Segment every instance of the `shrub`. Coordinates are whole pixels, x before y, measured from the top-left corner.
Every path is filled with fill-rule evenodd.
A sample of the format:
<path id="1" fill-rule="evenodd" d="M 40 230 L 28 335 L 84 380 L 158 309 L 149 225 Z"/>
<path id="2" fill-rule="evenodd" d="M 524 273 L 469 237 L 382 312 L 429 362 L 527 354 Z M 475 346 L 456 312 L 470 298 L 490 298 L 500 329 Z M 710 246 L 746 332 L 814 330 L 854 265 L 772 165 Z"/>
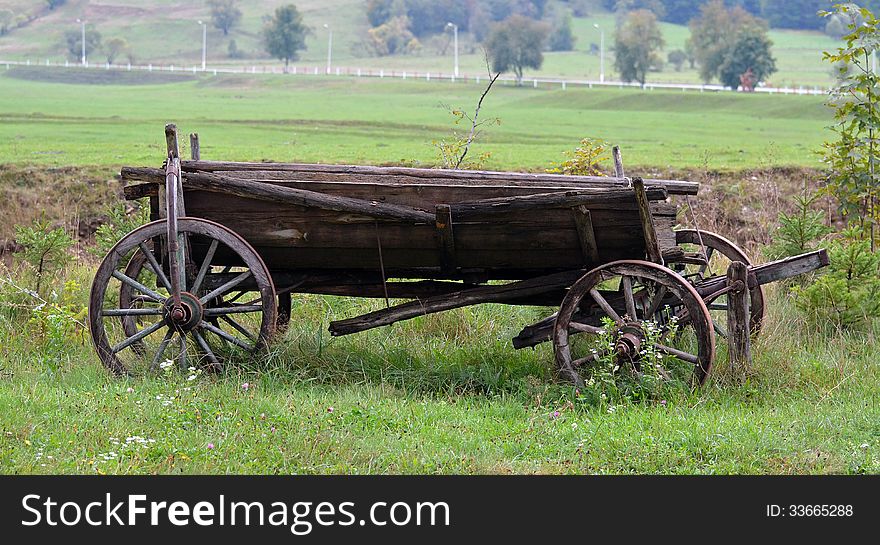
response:
<path id="1" fill-rule="evenodd" d="M 18 254 L 33 270 L 35 277 L 35 293 L 40 294 L 42 287 L 50 282 L 61 268 L 71 260 L 69 250 L 74 242 L 67 232 L 62 228 L 51 228 L 48 221 L 44 219 L 37 219 L 29 226 L 16 226 L 16 241 L 24 247 L 24 251 Z"/>
<path id="2" fill-rule="evenodd" d="M 546 171 L 549 173 L 554 173 L 570 175 L 604 176 L 602 169 L 602 163 L 608 159 L 609 145 L 605 141 L 588 137 L 583 139 L 578 147 L 572 152 L 566 152 L 568 159 L 554 167 Z"/>
<path id="3" fill-rule="evenodd" d="M 95 245 L 89 248 L 89 252 L 102 259 L 112 247 L 122 238 L 134 229 L 143 225 L 149 221 L 149 211 L 147 207 L 143 206 L 129 210 L 125 203 L 119 203 L 108 207 L 107 212 L 108 219 L 95 231 Z"/>

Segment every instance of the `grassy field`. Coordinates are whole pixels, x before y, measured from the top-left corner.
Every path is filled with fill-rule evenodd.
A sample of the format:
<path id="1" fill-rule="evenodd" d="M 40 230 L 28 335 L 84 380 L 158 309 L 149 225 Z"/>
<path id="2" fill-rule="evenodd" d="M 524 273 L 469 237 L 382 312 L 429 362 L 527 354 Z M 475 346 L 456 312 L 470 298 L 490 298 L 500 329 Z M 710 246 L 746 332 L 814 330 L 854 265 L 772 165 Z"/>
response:
<path id="1" fill-rule="evenodd" d="M 426 317 L 348 337 L 332 338 L 325 332 L 329 321 L 380 307 L 382 303 L 330 297 L 296 296 L 293 322 L 263 359 L 234 362 L 223 376 L 168 374 L 148 378 L 114 379 L 103 370 L 86 333 L 8 283 L 30 288 L 34 279 L 13 259 L 0 269 L 0 473 L 736 473 L 875 473 L 880 471 L 880 421 L 877 329 L 838 333 L 808 324 L 782 285 L 770 289 L 765 329 L 754 345 L 755 367 L 744 381 L 727 368 L 724 343 L 719 341 L 719 363 L 708 386 L 696 392 L 674 390 L 645 402 L 610 402 L 577 396 L 567 384 L 553 382 L 551 346 L 514 352 L 509 340 L 524 325 L 551 313 L 554 309 L 487 305 Z M 451 119 L 439 102 L 471 108 L 479 87 L 327 78 L 214 78 L 147 85 L 122 80 L 105 86 L 79 73 L 77 84 L 47 83 L 34 73 L 0 76 L 0 161 L 7 169 L 0 180 L 16 191 L 40 192 L 27 172 L 75 178 L 116 171 L 123 164 L 158 164 L 163 151 L 162 124 L 174 120 L 183 131 L 200 131 L 206 158 L 428 164 L 435 160 L 430 141 L 448 132 Z M 661 169 L 668 165 L 719 168 L 817 165 L 813 152 L 825 136 L 828 114 L 818 98 L 625 91 L 521 89 L 500 87 L 484 103 L 484 115 L 502 118 L 478 148 L 492 151 L 491 167 L 543 169 L 586 136 L 602 137 L 623 146 L 626 164 Z M 64 314 L 80 321 L 96 263 L 85 251 L 43 293 L 68 306 Z M 727 193 L 754 194 L 765 181 L 741 174 L 736 185 L 707 187 L 703 197 L 721 206 Z"/>
<path id="2" fill-rule="evenodd" d="M 303 76 L 219 76 L 167 84 L 168 75 L 131 74 L 140 85 L 102 85 L 115 73 L 71 70 L 68 77 L 79 85 L 36 81 L 56 77 L 59 72 L 35 68 L 16 68 L 0 73 L 0 157 L 9 162 L 51 165 L 91 165 L 156 164 L 163 155 L 162 126 L 175 121 L 184 132 L 200 132 L 205 158 L 232 160 L 277 160 L 338 163 L 380 163 L 435 164 L 438 156 L 432 141 L 448 136 L 454 126 L 449 106 L 472 111 L 483 88 L 474 84 Z M 557 162 L 584 137 L 600 138 L 622 147 L 626 164 L 658 166 L 707 166 L 721 169 L 763 164 L 817 166 L 818 158 L 813 152 L 821 146 L 831 116 L 821 97 L 699 93 L 677 91 L 514 87 L 501 85 L 490 91 L 480 115 L 501 120 L 500 126 L 487 127 L 474 151 L 491 153 L 488 168 L 541 170 Z"/>
<path id="3" fill-rule="evenodd" d="M 0 37 L 0 59 L 64 62 L 66 53 L 63 38 L 64 31 L 80 29 L 74 21 L 82 16 L 101 32 L 104 40 L 121 36 L 130 43 L 138 63 L 175 64 L 189 67 L 201 64 L 202 36 L 197 20 L 209 20 L 209 10 L 205 5 L 177 0 L 162 0 L 148 3 L 125 0 L 98 3 L 85 0 L 71 0 L 65 5 L 22 28 Z M 335 66 L 451 73 L 453 64 L 449 36 L 426 40 L 418 54 L 383 57 L 370 57 L 363 42 L 368 27 L 363 0 L 302 0 L 296 3 L 313 32 L 306 38 L 307 48 L 301 55 L 300 65 L 323 67 L 327 57 L 328 37 L 324 24 L 333 27 L 333 56 Z M 779 71 L 767 82 L 776 86 L 828 87 L 833 82 L 830 69 L 821 61 L 822 51 L 834 49 L 840 42 L 820 32 L 775 30 L 770 32 Z M 600 71 L 599 55 L 589 54 L 591 44 L 600 44 L 600 32 L 592 25 L 599 24 L 605 31 L 607 79 L 616 78 L 611 50 L 615 24 L 614 15 L 595 7 L 590 17 L 573 18 L 573 32 L 577 39 L 573 52 L 547 52 L 542 70 L 529 71 L 527 75 L 538 75 L 598 79 Z M 262 17 L 287 0 L 271 0 L 263 2 L 239 1 L 244 16 L 240 26 L 227 36 L 211 26 L 208 33 L 208 65 L 274 63 L 263 51 L 260 39 Z M 463 73 L 480 75 L 486 71 L 480 48 L 467 33 L 462 33 L 460 65 Z M 665 61 L 668 51 L 683 48 L 689 33 L 687 26 L 664 23 L 660 26 L 667 44 L 661 55 Z M 672 66 L 666 66 L 663 71 L 649 74 L 650 81 L 701 83 L 697 71 L 689 68 L 677 73 Z M 14 13 L 34 11 L 34 3 L 5 0 Z M 227 54 L 228 42 L 233 39 L 245 56 L 245 60 L 230 60 Z M 94 54 L 91 62 L 104 63 L 100 54 Z"/>

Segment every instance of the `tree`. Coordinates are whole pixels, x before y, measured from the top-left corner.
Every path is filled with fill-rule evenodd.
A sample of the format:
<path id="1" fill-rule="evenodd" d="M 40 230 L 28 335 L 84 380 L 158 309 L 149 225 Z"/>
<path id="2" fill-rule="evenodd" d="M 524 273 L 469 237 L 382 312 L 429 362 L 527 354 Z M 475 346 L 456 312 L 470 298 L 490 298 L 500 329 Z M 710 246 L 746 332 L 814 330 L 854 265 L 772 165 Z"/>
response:
<path id="1" fill-rule="evenodd" d="M 408 16 L 402 15 L 393 18 L 382 24 L 368 31 L 369 44 L 375 54 L 381 56 L 414 52 L 421 48 L 421 44 L 410 30 L 410 22 Z"/>
<path id="2" fill-rule="evenodd" d="M 662 62 L 658 53 L 665 44 L 655 14 L 648 10 L 643 9 L 630 12 L 627 16 L 624 23 L 616 30 L 615 39 L 615 66 L 622 79 L 627 82 L 638 81 L 641 85 L 645 84 L 647 72 L 653 67 Z"/>
<path id="3" fill-rule="evenodd" d="M 64 33 L 65 44 L 72 59 L 80 59 L 82 54 L 82 34 L 81 30 L 70 30 Z M 87 28 L 85 34 L 85 53 L 88 57 L 90 55 L 101 47 L 101 34 L 96 30 L 92 28 Z"/>
<path id="4" fill-rule="evenodd" d="M 127 41 L 117 36 L 106 41 L 103 49 L 107 60 L 107 64 L 112 64 L 118 56 L 126 52 L 129 46 Z"/>
<path id="5" fill-rule="evenodd" d="M 728 52 L 734 45 L 741 30 L 746 27 L 753 27 L 766 30 L 766 22 L 751 15 L 741 7 L 737 6 L 730 9 L 726 8 L 722 0 L 712 0 L 701 8 L 699 16 L 691 20 L 689 25 L 691 33 L 690 42 L 703 81 L 707 83 L 719 75 L 720 68 L 726 61 Z"/>
<path id="6" fill-rule="evenodd" d="M 211 10 L 212 23 L 214 27 L 222 31 L 225 37 L 228 35 L 229 31 L 239 24 L 243 13 L 236 6 L 236 0 L 209 0 L 208 4 Z"/>
<path id="7" fill-rule="evenodd" d="M 668 62 L 673 65 L 676 71 L 681 71 L 684 63 L 688 58 L 685 52 L 679 49 L 669 51 L 667 58 Z"/>
<path id="8" fill-rule="evenodd" d="M 741 82 L 741 76 L 747 73 L 757 81 L 761 81 L 776 71 L 775 60 L 771 54 L 772 41 L 768 38 L 765 30 L 752 26 L 747 26 L 740 30 L 734 42 L 726 52 L 722 63 L 719 67 L 719 76 L 722 84 L 733 89 L 737 89 Z"/>
<path id="9" fill-rule="evenodd" d="M 50 10 L 54 10 L 55 8 L 65 4 L 67 0 L 46 0 L 46 4 L 47 3 Z"/>
<path id="10" fill-rule="evenodd" d="M 306 49 L 305 38 L 309 31 L 302 21 L 302 16 L 294 5 L 285 5 L 277 8 L 273 16 L 268 19 L 263 31 L 263 35 L 266 51 L 274 57 L 284 61 L 286 71 L 291 60 L 298 60 L 298 51 Z"/>
<path id="11" fill-rule="evenodd" d="M 543 62 L 543 46 L 549 31 L 549 26 L 545 23 L 533 20 L 521 15 L 512 15 L 503 21 L 492 26 L 491 30 L 485 45 L 492 64 L 492 71 L 497 72 L 513 71 L 516 78 L 517 85 L 522 85 L 523 71 L 526 68 L 540 69 Z"/>
<path id="12" fill-rule="evenodd" d="M 573 33 L 571 24 L 572 20 L 571 16 L 567 14 L 557 21 L 551 32 L 548 45 L 551 51 L 573 51 L 574 45 L 576 39 Z"/>

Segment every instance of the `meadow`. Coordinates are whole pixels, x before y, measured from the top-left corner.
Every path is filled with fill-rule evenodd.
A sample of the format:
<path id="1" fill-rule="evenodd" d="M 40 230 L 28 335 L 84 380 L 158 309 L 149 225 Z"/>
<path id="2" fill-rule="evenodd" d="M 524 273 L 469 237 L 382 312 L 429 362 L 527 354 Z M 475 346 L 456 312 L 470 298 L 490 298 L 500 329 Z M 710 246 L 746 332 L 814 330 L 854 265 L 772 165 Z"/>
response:
<path id="1" fill-rule="evenodd" d="M 146 4 L 133 0 L 116 0 L 98 3 L 79 0 L 60 7 L 22 28 L 0 37 L 0 59 L 63 62 L 67 55 L 63 37 L 65 31 L 80 29 L 76 19 L 84 16 L 90 26 L 101 33 L 105 41 L 113 37 L 122 37 L 130 44 L 136 64 L 174 64 L 190 68 L 201 64 L 202 28 L 197 21 L 210 19 L 208 7 L 178 0 L 158 0 Z M 301 0 L 296 3 L 311 31 L 306 38 L 306 49 L 300 53 L 298 65 L 323 69 L 326 62 L 329 36 L 325 24 L 333 30 L 332 60 L 335 67 L 453 73 L 451 32 L 425 39 L 416 54 L 379 57 L 370 55 L 366 43 L 368 24 L 363 0 Z M 586 17 L 573 17 L 572 28 L 576 41 L 572 52 L 547 52 L 541 70 L 527 70 L 526 76 L 559 76 L 574 79 L 599 79 L 601 62 L 598 55 L 590 51 L 593 46 L 600 47 L 600 31 L 592 25 L 598 24 L 605 34 L 605 70 L 608 81 L 616 79 L 612 48 L 615 23 L 615 15 L 594 5 Z M 773 29 L 770 33 L 778 70 L 766 83 L 779 87 L 827 87 L 833 84 L 832 70 L 822 61 L 822 52 L 835 49 L 842 43 L 820 32 Z M 264 17 L 287 0 L 256 1 L 239 1 L 243 16 L 241 24 L 227 36 L 209 24 L 207 61 L 210 66 L 280 64 L 264 53 L 260 34 Z M 467 33 L 460 34 L 460 66 L 463 74 L 485 75 L 485 61 L 479 44 Z M 701 83 L 698 72 L 686 65 L 680 72 L 667 64 L 661 71 L 649 73 L 649 81 L 664 82 Z M 661 27 L 666 44 L 660 56 L 665 61 L 669 51 L 683 48 L 689 33 L 688 26 L 662 23 Z M 35 10 L 33 3 L 20 0 L 6 0 L 3 4 L 16 13 Z M 228 55 L 228 43 L 233 39 L 244 58 L 231 60 Z M 92 63 L 102 64 L 107 60 L 97 53 L 90 58 Z M 551 0 L 549 9 L 566 9 Z"/>
<path id="2" fill-rule="evenodd" d="M 57 327 L 17 285 L 27 288 L 34 277 L 7 255 L 0 284 L 0 473 L 707 473 L 876 473 L 880 468 L 880 418 L 876 328 L 841 333 L 812 325 L 794 306 L 786 285 L 769 289 L 767 325 L 754 344 L 755 366 L 744 378 L 727 367 L 724 343 L 719 343 L 719 362 L 708 385 L 697 391 L 670 390 L 666 397 L 634 402 L 591 402 L 553 379 L 551 346 L 514 352 L 509 340 L 522 326 L 550 313 L 553 309 L 486 305 L 422 318 L 348 337 L 332 338 L 325 332 L 329 321 L 381 306 L 379 302 L 307 295 L 295 297 L 292 325 L 260 360 L 235 362 L 223 376 L 169 372 L 146 378 L 116 379 L 104 371 L 82 327 Z M 125 164 L 159 165 L 164 148 L 162 125 L 170 120 L 202 136 L 204 157 L 213 159 L 435 164 L 431 141 L 449 134 L 452 119 L 440 102 L 471 109 L 480 88 L 476 86 L 341 78 L 221 77 L 166 83 L 101 85 L 80 74 L 74 84 L 51 83 L 0 72 L 0 165 L 9 173 L 4 185 L 27 188 L 27 172 L 56 173 L 56 181 L 94 177 L 117 189 L 110 176 Z M 492 168 L 541 170 L 560 160 L 584 136 L 600 137 L 623 146 L 625 163 L 645 170 L 687 166 L 732 171 L 741 184 L 738 188 L 707 187 L 703 199 L 722 199 L 722 190 L 757 193 L 742 169 L 819 166 L 814 152 L 826 137 L 829 115 L 820 98 L 622 90 L 562 90 L 498 87 L 484 103 L 484 115 L 501 117 L 502 125 L 489 128 L 478 148 L 490 152 Z M 73 318 L 80 321 L 97 260 L 84 247 L 58 277 L 46 297 L 70 305 Z"/>

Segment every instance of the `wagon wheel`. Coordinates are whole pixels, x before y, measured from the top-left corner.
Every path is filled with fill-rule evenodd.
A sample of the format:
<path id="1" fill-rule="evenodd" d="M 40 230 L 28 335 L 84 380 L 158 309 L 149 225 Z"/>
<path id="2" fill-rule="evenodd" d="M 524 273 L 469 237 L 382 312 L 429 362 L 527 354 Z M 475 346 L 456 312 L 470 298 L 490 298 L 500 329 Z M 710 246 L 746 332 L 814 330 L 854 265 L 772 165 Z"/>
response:
<path id="1" fill-rule="evenodd" d="M 706 380 L 714 361 L 715 338 L 710 314 L 699 295 L 690 283 L 672 270 L 653 263 L 641 261 L 617 261 L 593 269 L 572 285 L 562 303 L 554 325 L 553 338 L 557 369 L 560 375 L 582 387 L 584 380 L 578 370 L 594 362 L 597 357 L 610 356 L 639 366 L 642 344 L 646 342 L 645 321 L 654 319 L 661 312 L 670 313 L 672 308 L 678 307 L 678 330 L 673 337 L 671 331 L 662 333 L 659 342 L 654 345 L 657 350 L 680 361 L 701 386 Z M 605 332 L 601 317 L 608 317 L 613 323 L 614 351 L 604 351 L 595 347 L 595 341 Z"/>
<path id="2" fill-rule="evenodd" d="M 734 261 L 740 261 L 748 265 L 753 264 L 744 251 L 731 241 L 715 233 L 690 229 L 676 230 L 676 243 L 687 251 L 693 251 L 708 257 L 708 264 L 675 264 L 674 269 L 691 282 L 697 284 L 709 277 L 725 275 L 728 267 Z M 752 333 L 759 334 L 764 316 L 764 294 L 762 286 L 758 285 L 750 290 L 750 321 Z M 727 334 L 727 298 L 726 294 L 707 302 L 716 332 L 726 338 Z"/>
<path id="3" fill-rule="evenodd" d="M 276 315 L 275 295 L 271 277 L 259 256 L 245 240 L 221 225 L 201 219 L 178 218 L 178 231 L 188 238 L 191 246 L 205 249 L 194 278 L 188 280 L 181 295 L 183 312 L 178 315 L 172 312 L 171 285 L 153 248 L 153 241 L 166 236 L 165 221 L 152 222 L 131 232 L 113 247 L 99 267 L 92 285 L 89 308 L 89 326 L 96 349 L 103 364 L 115 374 L 141 374 L 159 367 L 163 361 L 176 360 L 183 369 L 194 363 L 205 363 L 212 369 L 220 369 L 222 355 L 216 347 L 218 340 L 226 351 L 243 350 L 252 354 L 264 347 L 273 333 Z M 206 285 L 217 266 L 218 259 L 239 264 L 228 281 L 207 291 Z M 246 281 L 256 293 L 253 300 L 245 303 L 224 301 L 223 296 L 236 291 Z M 226 328 L 217 327 L 218 322 L 226 323 Z"/>

